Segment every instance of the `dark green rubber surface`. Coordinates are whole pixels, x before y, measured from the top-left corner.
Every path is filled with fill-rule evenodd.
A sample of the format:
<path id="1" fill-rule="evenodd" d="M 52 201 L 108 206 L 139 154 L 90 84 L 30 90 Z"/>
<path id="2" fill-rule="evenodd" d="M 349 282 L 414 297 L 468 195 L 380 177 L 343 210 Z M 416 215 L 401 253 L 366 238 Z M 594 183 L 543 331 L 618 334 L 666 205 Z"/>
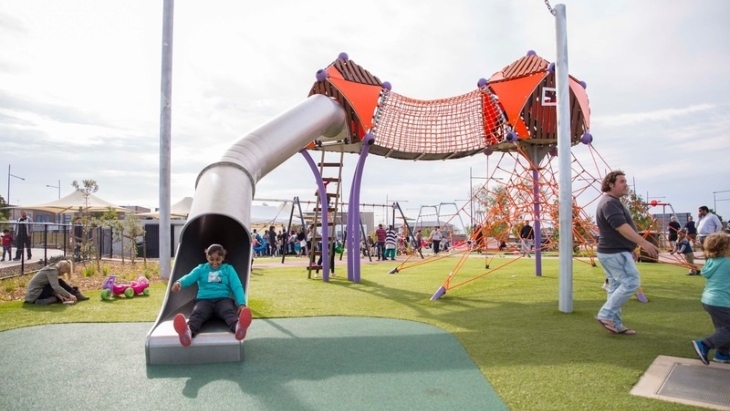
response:
<path id="1" fill-rule="evenodd" d="M 146 366 L 143 343 L 152 323 L 120 323 L 48 325 L 0 332 L 0 410 L 83 410 L 116 409 L 154 410 L 231 409 L 260 410 L 503 410 L 507 409 L 455 337 L 435 327 L 415 322 L 386 319 L 342 317 L 315 317 L 290 319 L 254 320 L 245 343 L 245 362 L 173 366 Z"/>

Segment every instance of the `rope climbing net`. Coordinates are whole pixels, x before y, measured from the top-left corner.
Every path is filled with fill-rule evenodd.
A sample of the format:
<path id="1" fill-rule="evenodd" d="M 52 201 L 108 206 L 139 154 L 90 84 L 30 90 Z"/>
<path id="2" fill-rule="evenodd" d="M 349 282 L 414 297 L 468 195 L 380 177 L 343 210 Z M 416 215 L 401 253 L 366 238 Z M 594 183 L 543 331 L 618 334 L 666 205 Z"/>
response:
<path id="1" fill-rule="evenodd" d="M 470 155 L 497 141 L 504 129 L 504 119 L 497 104 L 486 88 L 472 91 L 466 94 L 450 98 L 426 101 L 409 98 L 387 90 L 383 92 L 374 117 L 373 130 L 378 145 L 390 149 L 402 152 L 434 154 L 443 153 L 466 153 Z"/>

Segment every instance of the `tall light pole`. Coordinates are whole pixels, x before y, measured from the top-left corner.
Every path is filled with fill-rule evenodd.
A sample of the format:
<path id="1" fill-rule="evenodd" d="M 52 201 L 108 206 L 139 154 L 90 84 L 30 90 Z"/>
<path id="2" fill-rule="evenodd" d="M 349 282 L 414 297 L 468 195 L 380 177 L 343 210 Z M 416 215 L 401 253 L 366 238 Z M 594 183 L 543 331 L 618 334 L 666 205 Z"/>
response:
<path id="1" fill-rule="evenodd" d="M 716 204 L 717 200 L 716 198 L 716 194 L 730 192 L 730 190 L 722 190 L 720 191 L 713 191 L 713 210 L 717 215 L 717 208 Z M 722 201 L 726 201 L 730 200 L 730 199 L 726 200 L 724 199 L 719 200 Z"/>
<path id="2" fill-rule="evenodd" d="M 722 193 L 726 193 L 730 192 L 730 190 L 723 190 L 719 191 L 713 191 L 713 213 L 718 214 L 716 202 L 717 204 L 717 201 L 730 201 L 730 198 L 720 199 L 718 200 L 716 197 L 717 194 Z"/>
<path id="3" fill-rule="evenodd" d="M 472 167 L 470 167 L 470 222 L 470 226 L 473 227 L 474 223 L 473 214 L 474 216 L 473 201 L 474 193 L 472 180 L 476 179 L 481 180 L 493 180 L 498 181 L 504 179 L 500 177 L 477 177 L 473 176 L 472 171 Z"/>
<path id="4" fill-rule="evenodd" d="M 58 180 L 58 185 L 54 186 L 55 185 L 46 185 L 46 187 L 53 188 L 57 188 L 58 192 L 58 199 L 60 199 L 61 193 L 61 189 L 60 180 Z M 59 223 L 60 223 L 60 214 L 56 214 L 56 222 Z"/>
<path id="5" fill-rule="evenodd" d="M 7 205 L 10 205 L 10 189 L 11 177 L 19 179 L 25 181 L 25 178 L 20 177 L 12 174 L 11 171 L 11 166 L 9 163 L 8 168 L 8 182 L 7 193 L 7 197 L 6 201 Z"/>
<path id="6" fill-rule="evenodd" d="M 58 199 L 60 199 L 61 195 L 61 189 L 60 180 L 58 180 L 58 185 L 54 186 L 55 185 L 46 185 L 46 187 L 53 188 L 57 188 L 58 190 Z"/>

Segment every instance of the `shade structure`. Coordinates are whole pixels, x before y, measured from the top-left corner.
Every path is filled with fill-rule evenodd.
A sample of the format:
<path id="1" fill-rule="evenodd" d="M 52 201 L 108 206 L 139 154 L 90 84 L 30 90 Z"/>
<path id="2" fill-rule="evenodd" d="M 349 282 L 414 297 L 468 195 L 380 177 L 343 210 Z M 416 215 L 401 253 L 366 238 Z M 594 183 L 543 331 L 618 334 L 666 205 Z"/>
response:
<path id="1" fill-rule="evenodd" d="M 288 224 L 291 212 L 291 205 L 283 204 L 279 206 L 259 205 L 251 205 L 251 225 L 275 225 Z"/>
<path id="2" fill-rule="evenodd" d="M 57 200 L 46 203 L 33 205 L 13 206 L 8 208 L 35 210 L 44 211 L 60 214 L 64 213 L 87 212 L 103 212 L 109 209 L 119 212 L 131 212 L 127 209 L 116 205 L 91 194 L 85 197 L 81 191 L 75 190 L 75 191 Z"/>
<path id="3" fill-rule="evenodd" d="M 170 216 L 173 218 L 187 218 L 188 214 L 189 214 L 193 199 L 192 197 L 185 197 L 176 203 L 171 205 L 170 210 Z M 159 218 L 159 210 L 157 211 L 148 212 L 142 213 L 137 213 L 138 216 L 146 217 Z"/>

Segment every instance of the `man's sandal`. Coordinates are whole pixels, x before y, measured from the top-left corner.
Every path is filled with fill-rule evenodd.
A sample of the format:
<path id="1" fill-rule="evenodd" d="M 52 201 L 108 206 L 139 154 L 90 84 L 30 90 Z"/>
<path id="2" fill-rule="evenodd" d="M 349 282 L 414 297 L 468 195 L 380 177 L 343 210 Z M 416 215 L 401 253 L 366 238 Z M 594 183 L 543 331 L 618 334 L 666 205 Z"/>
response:
<path id="1" fill-rule="evenodd" d="M 608 331 L 614 334 L 618 334 L 618 330 L 615 327 L 613 321 L 609 320 L 599 319 L 601 318 L 596 318 L 600 325 L 602 326 Z"/>

